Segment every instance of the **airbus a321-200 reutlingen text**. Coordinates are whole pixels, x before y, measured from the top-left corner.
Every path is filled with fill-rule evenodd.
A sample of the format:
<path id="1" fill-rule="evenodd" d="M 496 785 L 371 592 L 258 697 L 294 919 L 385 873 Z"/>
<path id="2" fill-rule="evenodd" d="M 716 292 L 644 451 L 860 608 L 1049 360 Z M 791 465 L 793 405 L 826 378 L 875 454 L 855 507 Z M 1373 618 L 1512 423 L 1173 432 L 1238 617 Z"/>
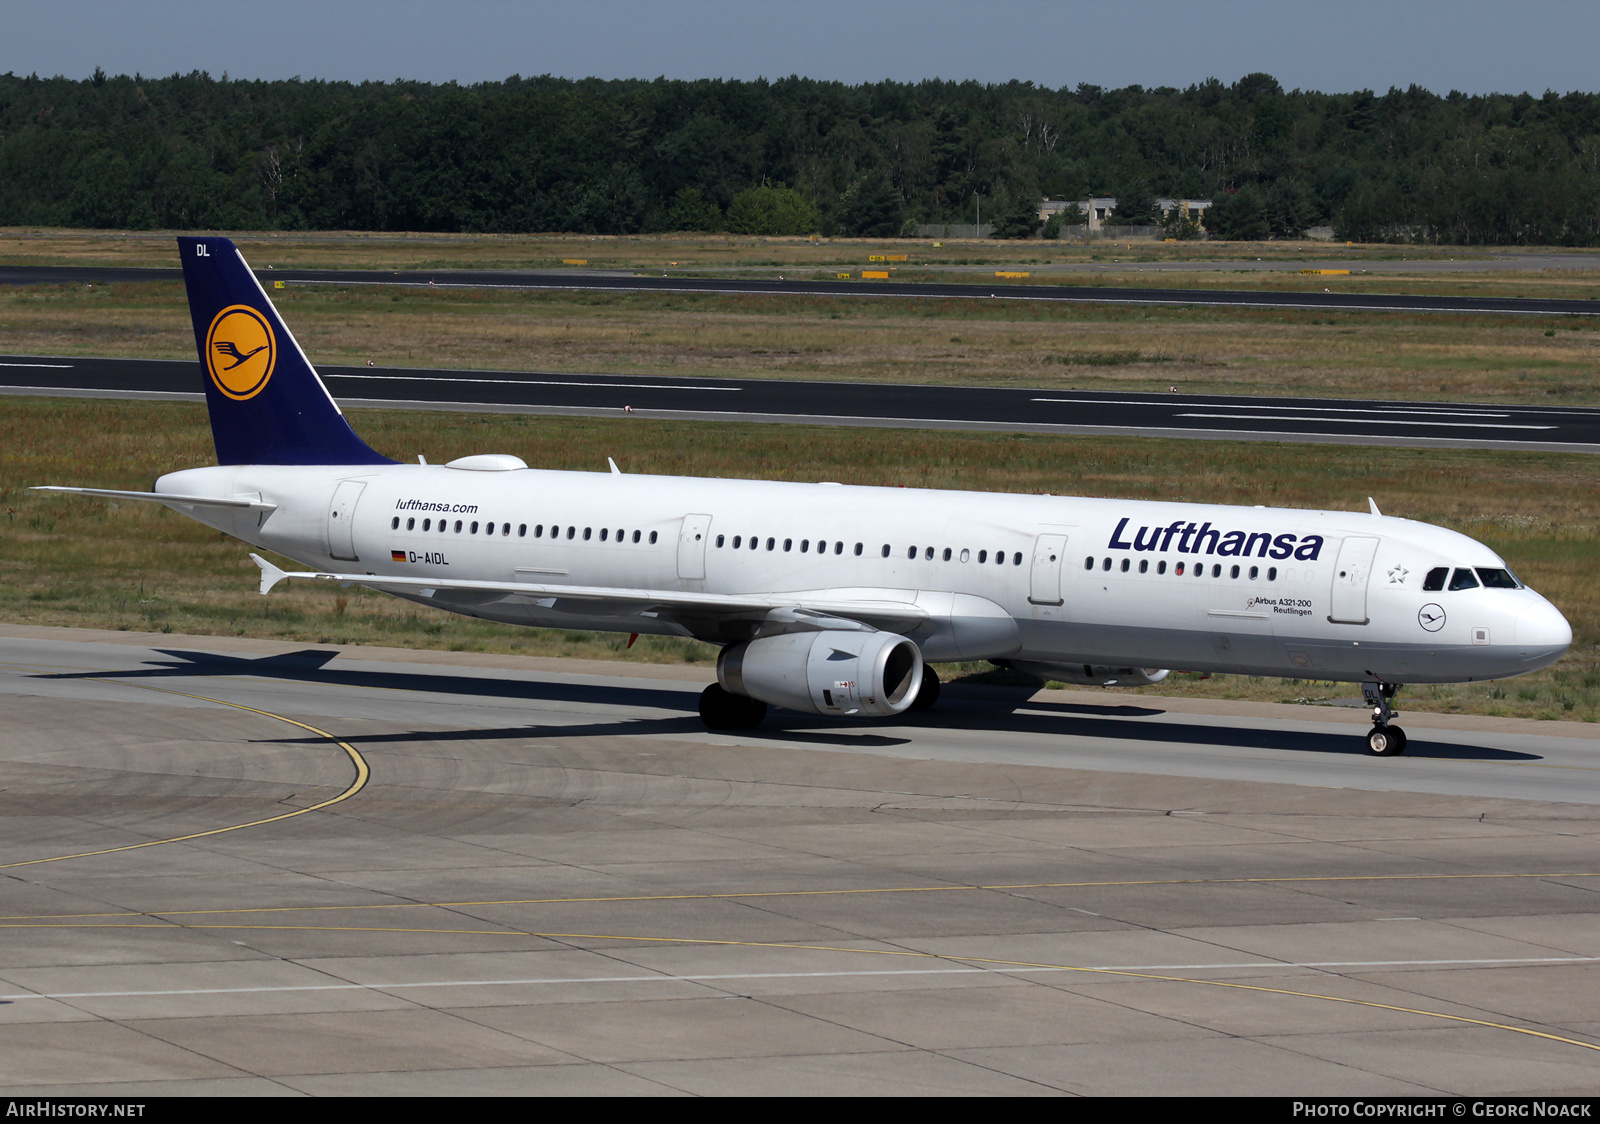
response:
<path id="1" fill-rule="evenodd" d="M 1377 756 L 1403 753 L 1406 734 L 1391 722 L 1396 685 L 1487 680 L 1517 675 L 1553 664 L 1571 645 L 1569 622 L 1484 545 L 1456 532 L 1379 513 L 1320 511 L 722 479 L 537 470 L 506 454 L 471 455 L 443 465 L 396 463 L 372 450 L 351 428 L 234 245 L 221 237 L 178 238 L 219 465 L 163 474 L 148 493 L 54 486 L 55 491 L 153 501 L 307 567 L 290 573 L 257 556 L 263 595 L 286 577 L 355 584 L 467 616 L 521 625 L 690 637 L 720 645 L 716 682 L 701 695 L 700 716 L 714 731 L 754 727 L 770 705 L 822 716 L 887 717 L 934 703 L 939 683 L 927 661 L 987 660 L 1064 682 L 1110 686 L 1158 683 L 1168 669 L 1359 682 L 1374 717 L 1366 747 Z"/>

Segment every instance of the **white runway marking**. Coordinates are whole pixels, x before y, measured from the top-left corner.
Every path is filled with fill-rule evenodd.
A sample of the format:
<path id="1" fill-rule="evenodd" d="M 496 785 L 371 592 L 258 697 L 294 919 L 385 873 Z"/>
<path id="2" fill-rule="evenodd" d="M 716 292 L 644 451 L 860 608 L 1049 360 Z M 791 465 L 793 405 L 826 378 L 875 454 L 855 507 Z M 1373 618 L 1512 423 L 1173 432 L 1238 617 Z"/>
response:
<path id="1" fill-rule="evenodd" d="M 1225 970 L 1335 970 L 1397 968 L 1511 967 L 1537 965 L 1598 963 L 1600 957 L 1569 957 L 1412 960 L 1339 962 L 1295 962 L 1261 961 L 1232 963 L 1041 966 L 950 967 L 944 968 L 763 973 L 656 974 L 591 977 L 539 977 L 477 980 L 443 980 L 369 984 L 347 983 L 219 988 L 0 994 L 0 1002 L 92 999 L 353 991 L 398 991 L 418 989 L 682 982 L 715 982 L 769 980 L 997 974 L 1005 975 L 1072 972 L 1195 972 Z"/>

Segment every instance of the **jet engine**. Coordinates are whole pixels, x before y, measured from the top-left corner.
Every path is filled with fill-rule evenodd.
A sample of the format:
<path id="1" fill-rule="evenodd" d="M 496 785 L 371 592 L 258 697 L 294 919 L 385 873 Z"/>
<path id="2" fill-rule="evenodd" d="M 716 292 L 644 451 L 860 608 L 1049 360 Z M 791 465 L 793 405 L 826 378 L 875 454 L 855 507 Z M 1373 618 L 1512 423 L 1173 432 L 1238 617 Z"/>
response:
<path id="1" fill-rule="evenodd" d="M 910 707 L 918 695 L 923 675 L 923 660 L 917 644 L 903 636 L 888 632 L 827 630 L 781 634 L 729 646 L 718 655 L 717 680 L 725 691 L 786 708 L 815 714 L 881 717 L 901 713 Z"/>
<path id="2" fill-rule="evenodd" d="M 997 661 L 1022 673 L 1045 679 L 1068 683 L 1099 686 L 1148 686 L 1159 682 L 1168 676 L 1169 669 L 1122 667 L 1088 664 L 1061 665 L 1021 660 Z"/>

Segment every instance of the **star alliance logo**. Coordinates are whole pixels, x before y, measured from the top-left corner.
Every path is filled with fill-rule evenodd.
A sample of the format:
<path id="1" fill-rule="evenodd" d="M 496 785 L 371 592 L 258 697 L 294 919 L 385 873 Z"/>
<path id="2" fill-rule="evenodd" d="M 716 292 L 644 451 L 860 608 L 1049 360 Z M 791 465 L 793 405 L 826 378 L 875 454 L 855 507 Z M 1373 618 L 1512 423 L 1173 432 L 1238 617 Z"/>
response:
<path id="1" fill-rule="evenodd" d="M 1404 585 L 1407 576 L 1409 572 L 1404 566 L 1398 564 L 1388 571 L 1388 579 L 1390 584 Z"/>

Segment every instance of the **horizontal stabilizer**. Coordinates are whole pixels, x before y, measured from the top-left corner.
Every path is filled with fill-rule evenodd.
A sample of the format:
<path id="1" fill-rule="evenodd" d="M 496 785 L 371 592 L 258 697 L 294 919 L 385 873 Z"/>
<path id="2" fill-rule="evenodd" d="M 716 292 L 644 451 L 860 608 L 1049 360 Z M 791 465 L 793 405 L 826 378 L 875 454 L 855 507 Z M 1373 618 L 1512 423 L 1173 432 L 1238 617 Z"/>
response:
<path id="1" fill-rule="evenodd" d="M 162 503 L 171 506 L 202 507 L 270 512 L 277 510 L 277 505 L 256 499 L 244 498 L 224 498 L 162 493 L 61 486 L 34 486 L 31 490 L 148 502 Z"/>

